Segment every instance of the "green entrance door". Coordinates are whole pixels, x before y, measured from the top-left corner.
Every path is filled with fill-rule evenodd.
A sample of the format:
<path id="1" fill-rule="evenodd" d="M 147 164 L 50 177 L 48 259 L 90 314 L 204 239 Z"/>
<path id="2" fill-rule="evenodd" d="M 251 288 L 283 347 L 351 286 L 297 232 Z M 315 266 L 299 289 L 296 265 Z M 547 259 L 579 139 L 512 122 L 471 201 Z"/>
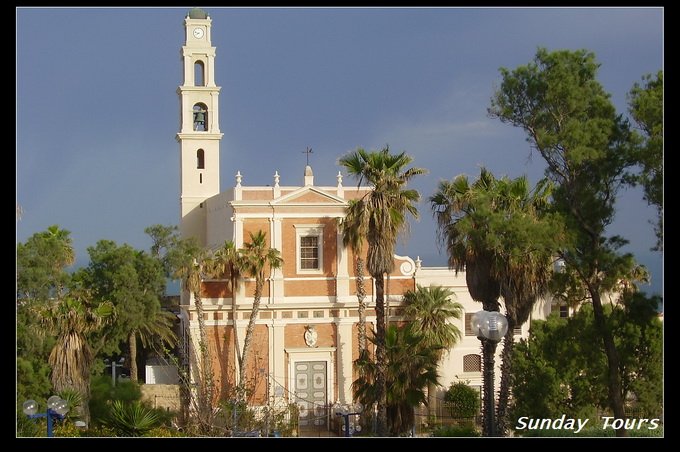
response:
<path id="1" fill-rule="evenodd" d="M 326 361 L 308 361 L 295 363 L 295 391 L 297 398 L 297 403 L 300 407 L 299 423 L 300 427 L 314 427 L 325 426 L 327 423 L 327 384 Z"/>

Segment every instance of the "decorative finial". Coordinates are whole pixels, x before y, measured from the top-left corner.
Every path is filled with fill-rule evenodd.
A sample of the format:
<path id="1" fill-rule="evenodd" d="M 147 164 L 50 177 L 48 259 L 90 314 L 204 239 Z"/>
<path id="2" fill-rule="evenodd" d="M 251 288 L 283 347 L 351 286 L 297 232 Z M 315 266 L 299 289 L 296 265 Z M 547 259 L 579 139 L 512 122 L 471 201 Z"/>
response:
<path id="1" fill-rule="evenodd" d="M 422 261 L 418 255 L 415 261 L 416 269 L 417 270 L 421 269 L 422 263 Z"/>
<path id="2" fill-rule="evenodd" d="M 339 187 L 343 186 L 342 185 L 342 175 L 340 171 L 339 170 L 337 177 L 336 175 L 338 186 Z"/>
<path id="3" fill-rule="evenodd" d="M 274 185 L 278 187 L 279 185 L 280 177 L 277 170 L 276 172 L 275 170 L 274 179 Z"/>
<path id="4" fill-rule="evenodd" d="M 241 171 L 237 171 L 237 173 L 235 177 L 236 179 L 236 186 L 239 187 L 241 186 L 242 176 L 240 172 Z"/>

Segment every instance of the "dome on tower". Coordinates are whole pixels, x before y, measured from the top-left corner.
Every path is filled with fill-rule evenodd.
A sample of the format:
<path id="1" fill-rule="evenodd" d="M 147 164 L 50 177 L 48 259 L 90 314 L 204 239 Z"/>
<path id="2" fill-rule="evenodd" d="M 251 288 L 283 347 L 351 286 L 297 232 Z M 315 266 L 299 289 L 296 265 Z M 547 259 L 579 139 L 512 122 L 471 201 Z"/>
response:
<path id="1" fill-rule="evenodd" d="M 189 11 L 188 15 L 190 19 L 207 19 L 208 15 L 205 11 L 200 8 L 196 7 L 194 8 L 193 8 Z"/>

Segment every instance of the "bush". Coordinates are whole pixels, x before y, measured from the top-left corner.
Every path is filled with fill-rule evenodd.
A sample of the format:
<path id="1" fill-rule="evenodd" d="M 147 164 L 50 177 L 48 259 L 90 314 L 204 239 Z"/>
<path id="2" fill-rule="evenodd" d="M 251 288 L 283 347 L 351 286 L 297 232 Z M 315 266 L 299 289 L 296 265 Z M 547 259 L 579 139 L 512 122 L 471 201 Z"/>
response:
<path id="1" fill-rule="evenodd" d="M 481 404 L 479 392 L 464 382 L 454 382 L 445 393 L 444 398 L 450 410 L 451 417 L 456 418 L 475 418 L 479 413 Z"/>
<path id="2" fill-rule="evenodd" d="M 438 437 L 479 437 L 480 433 L 473 424 L 469 423 L 462 423 L 464 424 L 457 425 L 439 426 L 434 429 L 431 436 Z"/>

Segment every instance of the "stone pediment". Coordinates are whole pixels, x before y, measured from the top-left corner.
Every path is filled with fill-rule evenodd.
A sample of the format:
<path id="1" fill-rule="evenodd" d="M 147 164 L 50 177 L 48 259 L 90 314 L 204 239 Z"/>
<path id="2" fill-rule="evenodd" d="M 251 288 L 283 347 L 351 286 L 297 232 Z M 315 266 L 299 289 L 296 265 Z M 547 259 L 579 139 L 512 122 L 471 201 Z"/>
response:
<path id="1" fill-rule="evenodd" d="M 288 193 L 272 201 L 272 204 L 279 205 L 299 205 L 303 204 L 308 205 L 332 205 L 343 206 L 347 204 L 347 201 L 337 196 L 313 187 L 302 187 L 290 193 Z"/>

